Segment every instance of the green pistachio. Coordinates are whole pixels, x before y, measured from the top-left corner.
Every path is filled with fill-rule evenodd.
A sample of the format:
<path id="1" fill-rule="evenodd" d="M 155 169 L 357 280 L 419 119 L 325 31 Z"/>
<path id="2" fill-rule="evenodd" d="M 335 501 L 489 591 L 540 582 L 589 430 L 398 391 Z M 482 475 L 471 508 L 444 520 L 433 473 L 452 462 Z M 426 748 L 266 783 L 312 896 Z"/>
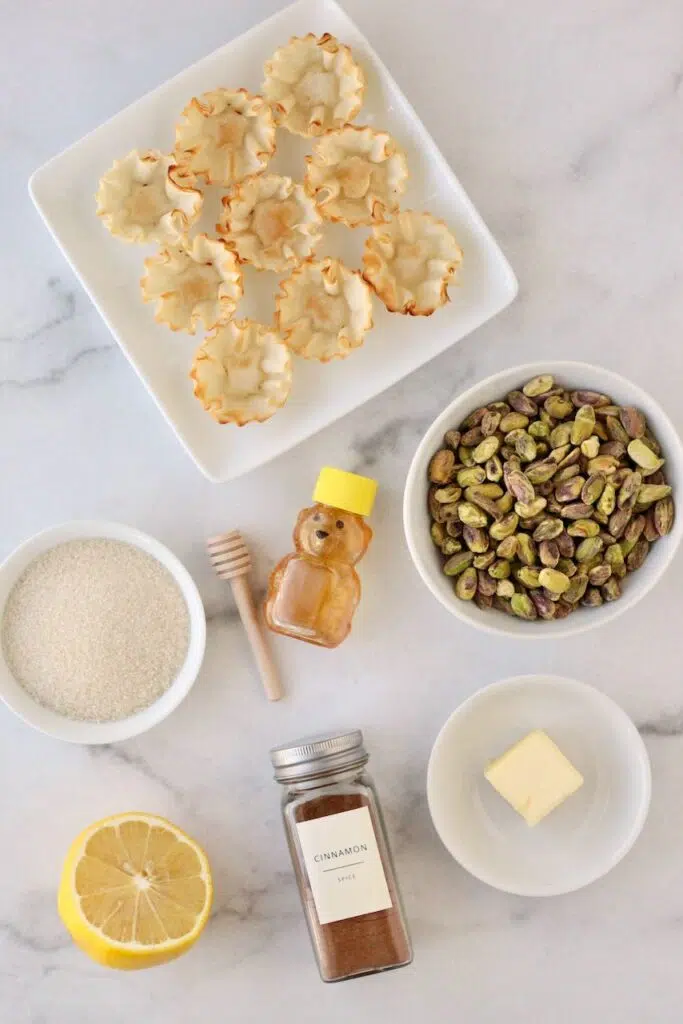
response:
<path id="1" fill-rule="evenodd" d="M 525 429 L 529 424 L 529 417 L 523 414 L 515 412 L 511 412 L 503 416 L 499 424 L 499 430 L 505 435 L 512 431 L 519 429 Z"/>
<path id="2" fill-rule="evenodd" d="M 437 522 L 433 522 L 430 531 L 431 537 L 435 545 L 439 547 L 443 544 L 446 538 L 446 533 L 444 525 Z"/>
<path id="3" fill-rule="evenodd" d="M 441 550 L 444 556 L 449 557 L 463 550 L 463 545 L 459 540 L 446 536 L 441 546 Z"/>
<path id="4" fill-rule="evenodd" d="M 562 599 L 566 604 L 575 605 L 584 597 L 588 584 L 588 576 L 580 572 L 571 579 L 568 586 L 562 595 Z"/>
<path id="5" fill-rule="evenodd" d="M 571 425 L 568 423 L 561 423 L 552 430 L 550 434 L 550 444 L 552 449 L 562 449 L 569 445 L 571 434 Z"/>
<path id="6" fill-rule="evenodd" d="M 510 560 L 514 559 L 517 553 L 518 545 L 518 539 L 516 535 L 512 535 L 503 539 L 498 545 L 496 549 L 497 556 L 502 559 Z"/>
<path id="7" fill-rule="evenodd" d="M 517 558 L 523 564 L 528 566 L 533 565 L 536 561 L 537 555 L 536 546 L 533 540 L 527 533 L 521 532 L 516 535 L 517 543 Z"/>
<path id="8" fill-rule="evenodd" d="M 654 472 L 664 464 L 664 460 L 659 458 L 646 444 L 643 439 L 636 438 L 630 441 L 628 445 L 628 453 L 633 462 L 643 469 Z"/>
<path id="9" fill-rule="evenodd" d="M 540 569 L 537 567 L 523 566 L 517 570 L 515 574 L 517 580 L 529 589 L 540 587 L 541 585 L 539 578 Z"/>
<path id="10" fill-rule="evenodd" d="M 547 567 L 552 568 L 557 567 L 560 557 L 559 549 L 555 540 L 542 540 L 539 546 L 539 557 L 542 564 Z"/>
<path id="11" fill-rule="evenodd" d="M 528 426 L 527 431 L 535 440 L 543 441 L 549 438 L 550 434 L 550 429 L 548 425 L 540 420 L 536 420 Z"/>
<path id="12" fill-rule="evenodd" d="M 512 611 L 517 617 L 527 620 L 535 620 L 537 617 L 537 612 L 535 606 L 527 594 L 515 593 L 512 597 L 510 602 Z"/>
<path id="13" fill-rule="evenodd" d="M 457 482 L 460 487 L 466 487 L 483 483 L 486 478 L 486 473 L 484 468 L 480 466 L 475 466 L 460 470 L 457 474 L 456 478 Z"/>
<path id="14" fill-rule="evenodd" d="M 448 576 L 455 576 L 460 574 L 472 564 L 474 554 L 470 551 L 464 551 L 456 554 L 450 558 L 443 567 L 444 574 Z"/>
<path id="15" fill-rule="evenodd" d="M 497 580 L 506 579 L 510 576 L 511 570 L 511 565 L 509 561 L 504 559 L 500 559 L 493 562 L 493 564 L 488 568 L 488 572 L 491 577 Z"/>
<path id="16" fill-rule="evenodd" d="M 558 468 L 556 463 L 551 459 L 547 459 L 533 463 L 526 467 L 526 475 L 528 480 L 535 486 L 548 482 L 557 472 Z"/>
<path id="17" fill-rule="evenodd" d="M 512 391 L 507 395 L 507 400 L 512 409 L 529 417 L 536 417 L 538 410 L 537 404 L 530 398 L 520 391 Z"/>
<path id="18" fill-rule="evenodd" d="M 501 414 L 500 412 L 487 409 L 480 424 L 481 431 L 485 437 L 495 434 L 496 430 L 498 429 L 501 418 Z"/>
<path id="19" fill-rule="evenodd" d="M 578 563 L 586 562 L 592 559 L 601 552 L 604 546 L 603 540 L 598 536 L 593 536 L 585 539 L 577 546 L 575 557 Z"/>
<path id="20" fill-rule="evenodd" d="M 586 405 L 579 408 L 575 416 L 571 429 L 570 441 L 573 445 L 578 446 L 589 438 L 593 433 L 596 419 L 594 408 L 590 405 Z"/>
<path id="21" fill-rule="evenodd" d="M 588 459 L 592 459 L 598 456 L 600 449 L 600 439 L 596 434 L 592 434 L 591 436 L 582 442 L 580 446 L 582 455 Z"/>
<path id="22" fill-rule="evenodd" d="M 545 567 L 539 572 L 539 581 L 542 586 L 551 593 L 561 595 L 570 587 L 571 579 L 559 570 Z"/>
<path id="23" fill-rule="evenodd" d="M 497 581 L 496 588 L 496 595 L 502 598 L 511 598 L 515 592 L 515 587 L 513 582 L 508 579 L 503 579 Z"/>
<path id="24" fill-rule="evenodd" d="M 478 581 L 477 572 L 474 568 L 470 567 L 465 569 L 459 576 L 455 584 L 455 591 L 457 596 L 463 600 L 472 600 L 476 594 Z"/>
<path id="25" fill-rule="evenodd" d="M 619 464 L 617 459 L 612 456 L 606 455 L 600 455 L 588 462 L 588 470 L 591 475 L 600 473 L 608 476 L 614 473 L 618 468 Z"/>
<path id="26" fill-rule="evenodd" d="M 620 420 L 615 417 L 607 417 L 605 420 L 605 425 L 609 436 L 613 441 L 620 442 L 625 445 L 628 445 L 630 439 L 629 435 L 623 426 Z"/>
<path id="27" fill-rule="evenodd" d="M 481 554 L 487 551 L 489 547 L 489 535 L 484 529 L 467 525 L 465 525 L 463 531 L 463 539 L 468 549 L 476 554 Z"/>
<path id="28" fill-rule="evenodd" d="M 549 374 L 543 374 L 533 378 L 524 385 L 523 389 L 523 393 L 530 398 L 536 398 L 546 394 L 554 388 L 554 377 Z"/>
<path id="29" fill-rule="evenodd" d="M 472 458 L 476 464 L 481 464 L 485 463 L 497 453 L 500 446 L 500 439 L 496 436 L 487 436 L 475 447 L 472 453 Z"/>
<path id="30" fill-rule="evenodd" d="M 485 512 L 472 502 L 463 501 L 458 506 L 458 516 L 461 522 L 465 525 L 480 527 L 486 527 L 488 523 L 488 518 Z"/>
<path id="31" fill-rule="evenodd" d="M 553 540 L 558 537 L 564 530 L 564 525 L 560 519 L 548 516 L 545 516 L 535 529 L 533 535 L 533 539 L 538 542 L 546 540 Z"/>
<path id="32" fill-rule="evenodd" d="M 674 519 L 674 505 L 670 496 L 656 502 L 654 509 L 654 525 L 658 535 L 661 537 L 666 535 L 671 531 Z"/>
<path id="33" fill-rule="evenodd" d="M 628 571 L 634 571 L 640 568 L 644 562 L 649 552 L 649 543 L 643 538 L 637 540 L 633 548 L 626 558 L 626 563 Z"/>
<path id="34" fill-rule="evenodd" d="M 487 569 L 492 565 L 496 558 L 496 554 L 495 551 L 490 550 L 484 554 L 475 555 L 472 565 L 477 569 Z"/>
<path id="35" fill-rule="evenodd" d="M 590 569 L 589 574 L 589 583 L 594 587 L 600 587 L 609 579 L 612 574 L 612 568 L 608 563 L 602 562 Z"/>
<path id="36" fill-rule="evenodd" d="M 616 491 L 614 486 L 608 481 L 604 487 L 601 495 L 597 503 L 597 510 L 607 516 L 611 515 L 616 505 Z"/>
<path id="37" fill-rule="evenodd" d="M 648 506 L 653 503 L 669 496 L 672 490 L 671 486 L 663 484 L 644 484 L 639 488 L 637 500 L 639 505 L 644 505 Z"/>
<path id="38" fill-rule="evenodd" d="M 448 483 L 455 466 L 455 455 L 453 451 L 449 449 L 442 449 L 433 456 L 429 466 L 429 478 L 432 483 L 439 484 L 444 484 Z"/>
<path id="39" fill-rule="evenodd" d="M 459 500 L 462 494 L 462 488 L 453 484 L 446 487 L 438 488 L 433 492 L 435 500 L 441 504 L 450 504 Z"/>
<path id="40" fill-rule="evenodd" d="M 490 536 L 495 540 L 500 541 L 515 533 L 519 524 L 519 518 L 514 512 L 510 512 L 497 522 L 493 523 L 489 530 Z"/>
<path id="41" fill-rule="evenodd" d="M 529 503 L 525 503 L 519 501 L 515 503 L 515 511 L 521 518 L 526 520 L 534 518 L 541 513 L 547 504 L 547 500 L 543 497 L 538 497 Z"/>
<path id="42" fill-rule="evenodd" d="M 600 473 L 591 475 L 583 486 L 581 492 L 581 499 L 585 504 L 594 505 L 601 496 L 606 485 L 606 480 L 603 474 Z"/>
<path id="43" fill-rule="evenodd" d="M 472 449 L 464 444 L 461 444 L 458 450 L 458 456 L 462 464 L 467 467 L 471 467 L 475 465 L 472 453 Z"/>
<path id="44" fill-rule="evenodd" d="M 626 573 L 626 568 L 625 561 L 622 549 L 618 543 L 614 543 L 605 549 L 605 561 L 611 568 L 614 575 L 622 578 Z"/>
<path id="45" fill-rule="evenodd" d="M 557 420 L 564 420 L 574 411 L 574 407 L 570 401 L 565 399 L 560 396 L 553 396 L 546 399 L 544 403 L 544 408 L 548 414 Z"/>
<path id="46" fill-rule="evenodd" d="M 582 476 L 578 475 L 571 479 L 560 483 L 555 488 L 555 497 L 558 502 L 564 503 L 576 500 L 581 494 L 585 480 Z"/>
<path id="47" fill-rule="evenodd" d="M 630 406 L 626 406 L 621 408 L 619 415 L 621 424 L 629 438 L 633 439 L 642 438 L 646 431 L 646 423 L 645 418 L 639 410 Z"/>
<path id="48" fill-rule="evenodd" d="M 535 497 L 535 491 L 533 486 L 524 473 L 519 469 L 514 468 L 505 474 L 505 480 L 507 488 L 514 496 L 516 500 L 525 504 L 531 503 Z"/>
<path id="49" fill-rule="evenodd" d="M 497 482 L 501 480 L 503 475 L 503 468 L 502 463 L 498 455 L 495 455 L 487 461 L 485 467 L 485 471 L 486 479 L 492 482 Z"/>
<path id="50" fill-rule="evenodd" d="M 601 593 L 604 600 L 610 602 L 618 599 L 621 595 L 621 587 L 618 579 L 613 574 L 601 588 Z"/>
<path id="51" fill-rule="evenodd" d="M 637 500 L 642 483 L 642 475 L 640 472 L 627 470 L 620 484 L 618 495 L 618 505 L 620 508 L 629 507 Z"/>

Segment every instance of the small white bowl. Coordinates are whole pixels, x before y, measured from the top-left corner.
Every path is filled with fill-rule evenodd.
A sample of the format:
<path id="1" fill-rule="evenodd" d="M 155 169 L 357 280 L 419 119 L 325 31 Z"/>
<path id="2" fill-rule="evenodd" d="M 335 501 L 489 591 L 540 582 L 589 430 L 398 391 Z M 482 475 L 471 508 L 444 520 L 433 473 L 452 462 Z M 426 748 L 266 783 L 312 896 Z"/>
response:
<path id="1" fill-rule="evenodd" d="M 448 851 L 472 875 L 497 889 L 523 896 L 550 896 L 574 891 L 604 876 L 628 853 L 641 831 L 647 816 L 651 793 L 650 763 L 642 738 L 624 711 L 608 697 L 584 683 L 555 676 L 522 676 L 492 684 L 469 698 L 451 715 L 436 740 L 429 762 L 427 789 L 429 807 L 435 828 Z M 584 786 L 533 828 L 493 789 L 483 775 L 488 763 L 534 729 L 544 729 L 584 777 Z"/>
<path id="2" fill-rule="evenodd" d="M 442 444 L 445 431 L 455 428 L 476 408 L 504 398 L 509 391 L 520 388 L 526 381 L 541 373 L 552 373 L 558 382 L 570 388 L 594 390 L 610 395 L 618 404 L 635 406 L 642 410 L 662 447 L 668 481 L 672 485 L 674 502 L 680 502 L 683 479 L 683 445 L 671 421 L 654 399 L 633 383 L 606 369 L 583 363 L 550 361 L 518 366 L 489 377 L 455 399 L 431 425 L 416 451 L 406 479 L 403 510 L 405 535 L 412 559 L 424 583 L 449 612 L 479 628 L 513 637 L 549 639 L 577 634 L 599 626 L 615 618 L 638 602 L 658 581 L 672 560 L 683 536 L 683 514 L 677 514 L 671 533 L 654 544 L 643 566 L 626 578 L 622 596 L 616 601 L 594 608 L 581 608 L 566 619 L 528 622 L 495 610 L 482 610 L 471 601 L 460 600 L 453 592 L 453 581 L 442 573 L 443 559 L 430 538 L 430 519 L 427 507 L 429 461 Z"/>
<path id="3" fill-rule="evenodd" d="M 23 689 L 10 672 L 0 646 L 0 697 L 8 707 L 27 723 L 41 732 L 66 741 L 84 744 L 104 744 L 124 740 L 143 733 L 166 718 L 180 703 L 190 690 L 198 675 L 203 661 L 206 639 L 206 620 L 201 598 L 193 579 L 177 557 L 158 541 L 138 530 L 123 524 L 95 521 L 72 521 L 54 526 L 28 539 L 13 552 L 0 567 L 0 623 L 10 591 L 23 572 L 34 559 L 60 543 L 88 538 L 104 538 L 127 542 L 156 558 L 171 574 L 181 590 L 187 606 L 190 623 L 190 639 L 186 659 L 177 676 L 166 691 L 151 705 L 124 719 L 100 723 L 71 720 L 39 704 Z"/>

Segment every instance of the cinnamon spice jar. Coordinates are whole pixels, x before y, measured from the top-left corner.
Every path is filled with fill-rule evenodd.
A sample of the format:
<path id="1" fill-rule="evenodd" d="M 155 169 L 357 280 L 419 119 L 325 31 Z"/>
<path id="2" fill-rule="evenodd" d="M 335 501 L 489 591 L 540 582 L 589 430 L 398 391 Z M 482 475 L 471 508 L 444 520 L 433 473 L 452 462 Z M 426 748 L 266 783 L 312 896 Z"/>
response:
<path id="1" fill-rule="evenodd" d="M 412 961 L 412 951 L 381 811 L 374 785 L 364 769 L 368 759 L 360 730 L 346 733 L 323 735 L 273 749 L 271 755 L 276 780 L 286 787 L 283 799 L 283 816 L 289 849 L 314 951 L 322 979 L 331 982 L 406 965 Z"/>

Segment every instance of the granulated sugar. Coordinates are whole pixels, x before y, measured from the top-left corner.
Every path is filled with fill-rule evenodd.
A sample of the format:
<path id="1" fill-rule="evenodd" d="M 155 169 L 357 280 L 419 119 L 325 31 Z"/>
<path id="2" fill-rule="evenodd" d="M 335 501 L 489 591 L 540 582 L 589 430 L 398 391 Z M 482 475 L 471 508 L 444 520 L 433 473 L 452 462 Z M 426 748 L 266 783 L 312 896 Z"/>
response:
<path id="1" fill-rule="evenodd" d="M 20 684 L 41 704 L 72 719 L 103 722 L 124 718 L 154 702 L 172 683 L 185 659 L 189 643 L 189 613 L 182 593 L 169 571 L 154 558 L 130 544 L 110 539 L 85 539 L 59 544 L 32 562 L 14 586 L 6 604 L 2 624 L 2 646 L 9 669 Z"/>

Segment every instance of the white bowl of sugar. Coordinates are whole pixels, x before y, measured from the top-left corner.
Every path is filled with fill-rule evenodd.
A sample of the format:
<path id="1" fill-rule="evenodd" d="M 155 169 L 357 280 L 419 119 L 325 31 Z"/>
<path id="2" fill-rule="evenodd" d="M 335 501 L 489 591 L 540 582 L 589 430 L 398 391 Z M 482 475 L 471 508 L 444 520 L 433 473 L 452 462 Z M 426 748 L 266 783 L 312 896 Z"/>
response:
<path id="1" fill-rule="evenodd" d="M 0 567 L 0 699 L 29 725 L 56 738 L 83 744 L 111 743 L 139 735 L 166 718 L 186 696 L 198 676 L 205 650 L 206 624 L 202 601 L 192 577 L 173 553 L 155 539 L 131 527 L 113 522 L 75 521 L 54 526 L 25 541 Z"/>

